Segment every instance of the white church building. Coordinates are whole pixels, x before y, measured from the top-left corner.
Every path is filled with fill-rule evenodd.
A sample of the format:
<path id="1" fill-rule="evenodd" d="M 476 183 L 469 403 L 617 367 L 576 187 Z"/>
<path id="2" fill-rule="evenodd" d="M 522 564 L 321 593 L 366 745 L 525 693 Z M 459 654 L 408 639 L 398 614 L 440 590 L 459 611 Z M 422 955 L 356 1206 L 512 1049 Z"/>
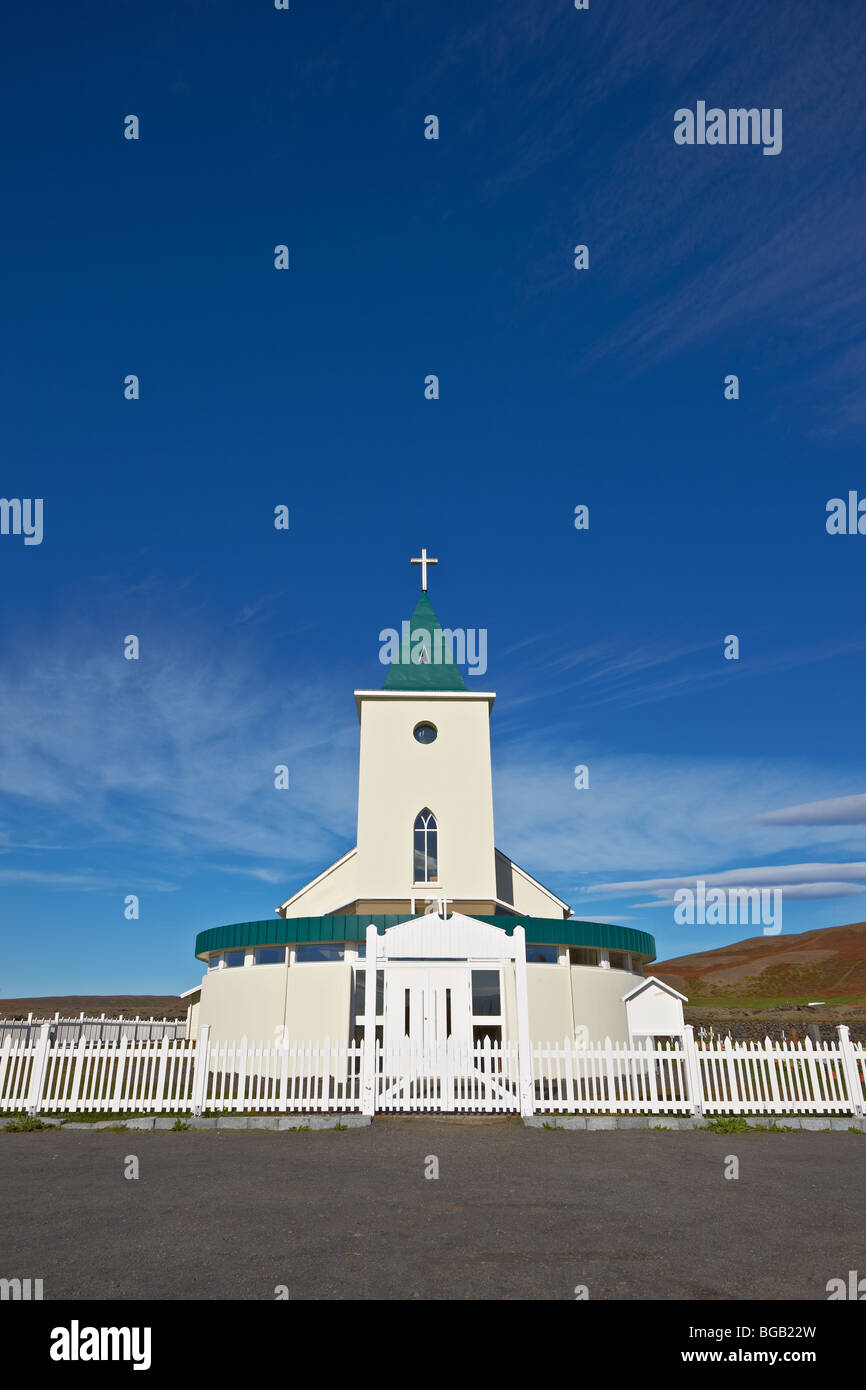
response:
<path id="1" fill-rule="evenodd" d="M 421 553 L 422 592 L 411 621 L 411 637 L 390 667 L 383 688 L 354 691 L 360 730 L 357 842 L 353 848 L 278 905 L 275 918 L 214 927 L 198 934 L 194 954 L 206 966 L 201 985 L 188 992 L 190 1037 L 207 1023 L 213 1038 L 357 1040 L 373 1027 L 385 1045 L 407 1038 L 418 1043 L 539 1040 L 572 1038 L 628 1040 L 630 1032 L 626 998 L 641 989 L 645 965 L 655 957 L 655 940 L 642 930 L 575 919 L 566 903 L 495 845 L 490 739 L 495 693 L 468 689 L 427 595 L 427 551 Z M 366 992 L 368 954 L 376 957 L 375 1001 Z"/>

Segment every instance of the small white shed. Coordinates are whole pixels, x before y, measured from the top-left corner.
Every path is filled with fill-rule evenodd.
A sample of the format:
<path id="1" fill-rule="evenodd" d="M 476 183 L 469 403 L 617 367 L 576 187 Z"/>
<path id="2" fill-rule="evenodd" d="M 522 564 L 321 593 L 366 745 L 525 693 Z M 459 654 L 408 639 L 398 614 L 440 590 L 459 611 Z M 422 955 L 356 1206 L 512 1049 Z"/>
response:
<path id="1" fill-rule="evenodd" d="M 198 1036 L 198 1019 L 202 986 L 200 984 L 181 993 L 180 998 L 188 1001 L 187 1008 L 186 1030 L 185 1035 L 187 1040 L 196 1040 Z"/>
<path id="2" fill-rule="evenodd" d="M 637 1039 L 643 1040 L 649 1037 L 682 1036 L 684 1027 L 683 1005 L 688 998 L 653 976 L 649 976 L 622 998 L 626 1009 L 630 1045 Z"/>

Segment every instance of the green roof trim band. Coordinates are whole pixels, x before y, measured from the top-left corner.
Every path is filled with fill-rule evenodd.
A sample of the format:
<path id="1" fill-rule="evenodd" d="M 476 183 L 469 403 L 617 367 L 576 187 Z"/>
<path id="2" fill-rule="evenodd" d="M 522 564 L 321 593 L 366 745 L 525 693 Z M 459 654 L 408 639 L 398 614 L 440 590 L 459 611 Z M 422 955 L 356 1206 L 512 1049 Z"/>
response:
<path id="1" fill-rule="evenodd" d="M 198 933 L 195 948 L 196 957 L 203 958 L 215 951 L 273 945 L 324 942 L 360 941 L 365 939 L 367 925 L 374 924 L 381 935 L 390 927 L 407 920 L 406 914 L 382 914 L 281 918 L 225 925 Z M 524 925 L 527 943 L 599 947 L 632 952 L 655 960 L 656 950 L 654 938 L 646 932 L 617 925 L 583 921 L 515 916 L 500 914 L 476 919 L 504 929 L 509 936 L 517 925 Z"/>

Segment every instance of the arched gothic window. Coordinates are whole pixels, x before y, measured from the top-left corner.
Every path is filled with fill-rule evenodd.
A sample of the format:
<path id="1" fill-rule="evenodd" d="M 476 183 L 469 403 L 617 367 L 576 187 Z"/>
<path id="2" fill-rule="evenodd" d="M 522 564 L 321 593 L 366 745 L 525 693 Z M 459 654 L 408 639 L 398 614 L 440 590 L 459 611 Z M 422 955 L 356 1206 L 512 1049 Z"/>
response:
<path id="1" fill-rule="evenodd" d="M 413 834 L 414 883 L 435 883 L 438 878 L 438 829 L 436 820 L 429 808 L 424 808 L 415 819 Z"/>

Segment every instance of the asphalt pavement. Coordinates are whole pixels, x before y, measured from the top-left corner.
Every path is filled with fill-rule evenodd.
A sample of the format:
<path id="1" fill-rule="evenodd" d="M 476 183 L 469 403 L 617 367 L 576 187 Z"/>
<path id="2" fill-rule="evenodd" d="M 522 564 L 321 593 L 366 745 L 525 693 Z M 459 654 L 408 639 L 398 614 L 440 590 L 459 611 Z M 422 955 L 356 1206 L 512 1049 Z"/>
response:
<path id="1" fill-rule="evenodd" d="M 835 1132 L 772 1134 L 550 1131 L 524 1128 L 517 1119 L 452 1120 L 429 1117 L 380 1117 L 367 1129 L 303 1132 L 0 1132 L 0 1278 L 42 1278 L 45 1299 L 273 1300 L 281 1288 L 290 1299 L 484 1300 L 573 1299 L 582 1285 L 591 1299 L 827 1299 L 827 1280 L 866 1272 L 866 1135 Z"/>

